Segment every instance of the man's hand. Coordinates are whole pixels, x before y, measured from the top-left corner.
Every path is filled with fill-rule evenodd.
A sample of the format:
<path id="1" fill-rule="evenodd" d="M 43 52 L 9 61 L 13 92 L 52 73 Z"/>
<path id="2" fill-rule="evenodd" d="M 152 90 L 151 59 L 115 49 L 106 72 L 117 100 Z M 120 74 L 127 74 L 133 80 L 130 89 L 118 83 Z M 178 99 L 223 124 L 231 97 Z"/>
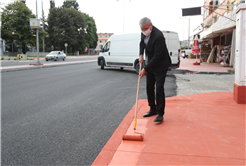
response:
<path id="1" fill-rule="evenodd" d="M 143 61 L 143 55 L 139 55 L 139 63 L 141 63 L 142 65 Z"/>
<path id="2" fill-rule="evenodd" d="M 140 71 L 139 75 L 141 79 L 146 73 L 146 70 L 144 68 Z"/>

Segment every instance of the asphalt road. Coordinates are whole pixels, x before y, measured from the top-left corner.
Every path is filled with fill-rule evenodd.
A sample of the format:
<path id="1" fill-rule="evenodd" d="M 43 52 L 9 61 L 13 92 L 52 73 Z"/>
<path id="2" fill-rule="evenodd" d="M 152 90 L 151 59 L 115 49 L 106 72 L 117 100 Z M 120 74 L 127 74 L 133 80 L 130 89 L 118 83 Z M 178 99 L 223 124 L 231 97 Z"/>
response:
<path id="1" fill-rule="evenodd" d="M 82 64 L 66 66 L 27 70 L 1 73 L 2 81 L 2 85 L 1 90 L 2 94 L 2 106 L 1 110 L 2 122 L 2 145 L 1 158 L 3 166 L 12 165 L 60 165 L 91 165 L 94 160 L 125 116 L 135 103 L 138 76 L 134 70 L 122 70 L 114 68 L 106 68 L 103 70 L 102 71 L 95 62 Z M 175 77 L 169 72 L 166 79 L 165 88 L 166 96 L 172 96 L 176 95 L 176 88 Z M 139 99 L 146 99 L 145 82 L 147 78 L 143 77 L 140 84 Z"/>
<path id="2" fill-rule="evenodd" d="M 60 63 L 72 62 L 79 61 L 93 60 L 97 60 L 98 56 L 94 56 L 88 57 L 89 56 L 81 57 L 70 57 L 68 56 L 65 61 L 61 60 L 56 61 L 52 60 L 47 61 L 43 58 L 40 58 L 40 63 L 43 64 Z M 14 66 L 28 65 L 33 64 L 37 62 L 36 58 L 35 60 L 19 60 L 21 61 L 15 60 L 1 60 L 1 67 Z"/>

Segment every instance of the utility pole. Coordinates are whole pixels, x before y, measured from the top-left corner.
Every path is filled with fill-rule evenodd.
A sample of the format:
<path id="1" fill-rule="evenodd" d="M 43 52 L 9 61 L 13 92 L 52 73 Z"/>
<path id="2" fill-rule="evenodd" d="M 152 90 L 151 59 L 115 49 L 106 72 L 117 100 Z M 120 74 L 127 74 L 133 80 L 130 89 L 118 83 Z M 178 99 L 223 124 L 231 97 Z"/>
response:
<path id="1" fill-rule="evenodd" d="M 44 30 L 44 15 L 43 4 L 43 0 L 42 1 L 42 18 L 43 28 L 43 32 Z M 45 52 L 45 41 L 43 39 L 43 52 Z"/>
<path id="2" fill-rule="evenodd" d="M 123 2 L 123 35 L 124 33 L 124 14 L 125 2 Z"/>
<path id="3" fill-rule="evenodd" d="M 29 64 L 32 65 L 42 65 L 39 60 L 39 36 L 40 20 L 38 18 L 38 13 L 37 0 L 36 1 L 36 19 L 34 18 L 29 18 L 30 22 L 30 26 L 32 29 L 36 29 L 36 45 L 37 51 L 36 49 L 37 55 L 37 62 L 34 64 Z"/>
<path id="4" fill-rule="evenodd" d="M 37 64 L 35 65 L 41 65 L 40 61 L 39 60 L 39 28 L 37 28 L 36 31 L 36 38 L 37 52 Z M 38 13 L 37 0 L 36 1 L 36 19 L 38 19 Z"/>
<path id="5" fill-rule="evenodd" d="M 124 33 L 124 14 L 125 2 L 121 2 L 123 3 L 123 35 Z M 129 2 L 131 2 L 131 0 L 126 0 Z M 118 2 L 120 1 L 118 0 L 117 0 Z"/>
<path id="6" fill-rule="evenodd" d="M 190 49 L 190 19 L 189 17 L 188 26 L 188 49 Z"/>

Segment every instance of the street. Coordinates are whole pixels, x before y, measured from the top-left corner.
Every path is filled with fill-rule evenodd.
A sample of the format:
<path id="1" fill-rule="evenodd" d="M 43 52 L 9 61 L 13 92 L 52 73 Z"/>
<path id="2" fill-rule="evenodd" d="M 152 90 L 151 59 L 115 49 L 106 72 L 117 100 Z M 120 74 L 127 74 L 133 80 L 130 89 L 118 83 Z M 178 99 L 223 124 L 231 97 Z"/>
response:
<path id="1" fill-rule="evenodd" d="M 135 103 L 138 77 L 134 70 L 127 69 L 121 70 L 117 68 L 106 68 L 102 71 L 96 62 L 92 62 L 82 64 L 47 68 L 18 71 L 1 73 L 2 83 L 2 165 L 91 165 L 94 160 L 125 116 Z M 175 96 L 177 87 L 175 81 L 175 76 L 168 72 L 165 85 L 165 92 L 167 97 Z M 146 77 L 141 78 L 139 99 L 146 99 L 146 94 L 145 85 Z"/>

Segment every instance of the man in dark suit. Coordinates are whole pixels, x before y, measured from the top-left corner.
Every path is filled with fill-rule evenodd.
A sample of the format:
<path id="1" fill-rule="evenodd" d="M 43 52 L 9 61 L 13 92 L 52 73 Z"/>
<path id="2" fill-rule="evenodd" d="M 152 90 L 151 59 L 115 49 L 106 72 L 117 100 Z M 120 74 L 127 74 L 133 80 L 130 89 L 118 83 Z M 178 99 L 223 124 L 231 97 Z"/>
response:
<path id="1" fill-rule="evenodd" d="M 139 24 L 142 31 L 141 36 L 140 46 L 139 59 L 139 63 L 143 62 L 144 49 L 145 51 L 145 62 L 146 66 L 141 70 L 139 74 L 141 78 L 146 74 L 147 78 L 146 80 L 147 88 L 146 86 L 147 92 L 148 101 L 150 109 L 147 113 L 142 116 L 147 117 L 158 114 L 154 121 L 155 122 L 162 122 L 164 113 L 165 105 L 165 97 L 164 86 L 166 74 L 168 69 L 171 64 L 171 60 L 166 45 L 164 36 L 162 32 L 154 26 L 149 18 L 145 17 L 140 20 Z M 156 97 L 155 96 L 155 85 L 156 87 Z"/>

